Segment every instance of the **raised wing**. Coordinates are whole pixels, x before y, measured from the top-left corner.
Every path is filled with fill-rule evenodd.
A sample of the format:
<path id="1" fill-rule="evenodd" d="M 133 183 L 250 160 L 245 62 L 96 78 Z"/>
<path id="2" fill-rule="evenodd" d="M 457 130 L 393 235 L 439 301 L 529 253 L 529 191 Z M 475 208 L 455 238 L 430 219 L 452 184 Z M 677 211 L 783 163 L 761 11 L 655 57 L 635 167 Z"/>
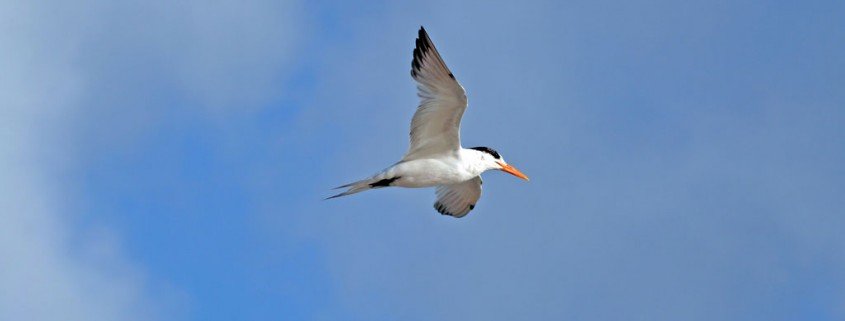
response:
<path id="1" fill-rule="evenodd" d="M 449 215 L 458 218 L 462 217 L 469 213 L 474 208 L 477 201 L 481 196 L 482 186 L 482 181 L 480 176 L 461 183 L 446 185 L 440 185 L 436 187 L 437 200 L 433 207 L 440 213 L 444 215 Z"/>
<path id="2" fill-rule="evenodd" d="M 464 90 L 447 67 L 425 30 L 421 26 L 413 55 L 411 75 L 417 83 L 418 93 L 421 101 L 412 119 L 410 134 L 410 147 L 403 160 L 411 160 L 433 155 L 455 151 L 460 148 L 460 138 L 459 127 L 462 116 L 467 106 L 467 99 Z"/>

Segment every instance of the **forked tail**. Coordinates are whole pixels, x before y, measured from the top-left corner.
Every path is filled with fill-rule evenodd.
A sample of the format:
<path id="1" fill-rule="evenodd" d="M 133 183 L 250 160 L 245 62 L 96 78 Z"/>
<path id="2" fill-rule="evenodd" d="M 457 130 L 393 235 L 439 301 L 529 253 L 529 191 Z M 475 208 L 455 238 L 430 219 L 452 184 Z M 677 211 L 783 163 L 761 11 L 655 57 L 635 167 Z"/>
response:
<path id="1" fill-rule="evenodd" d="M 367 190 L 371 188 L 369 183 L 372 179 L 365 179 L 348 184 L 336 187 L 333 189 L 338 189 L 347 188 L 347 190 L 341 193 L 325 198 L 324 200 L 332 199 L 357 193 Z"/>
<path id="2" fill-rule="evenodd" d="M 391 178 L 383 178 L 383 175 L 378 175 L 371 178 L 358 181 L 348 184 L 333 188 L 336 189 L 348 188 L 347 190 L 341 193 L 328 197 L 323 200 L 326 200 L 336 198 L 353 194 L 365 191 L 370 189 L 386 187 L 391 186 L 391 183 L 400 178 L 400 176 L 396 176 Z"/>

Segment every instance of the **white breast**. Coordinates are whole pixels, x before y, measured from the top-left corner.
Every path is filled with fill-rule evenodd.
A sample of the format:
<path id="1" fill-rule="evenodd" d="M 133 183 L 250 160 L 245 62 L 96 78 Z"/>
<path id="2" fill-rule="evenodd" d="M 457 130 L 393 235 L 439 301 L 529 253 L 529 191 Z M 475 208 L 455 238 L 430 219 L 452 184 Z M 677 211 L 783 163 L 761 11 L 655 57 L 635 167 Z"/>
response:
<path id="1" fill-rule="evenodd" d="M 478 174 L 469 173 L 458 159 L 450 157 L 444 159 L 434 158 L 420 159 L 398 163 L 382 173 L 389 177 L 400 177 L 391 185 L 405 187 L 429 187 L 438 185 L 459 183 L 474 178 Z"/>

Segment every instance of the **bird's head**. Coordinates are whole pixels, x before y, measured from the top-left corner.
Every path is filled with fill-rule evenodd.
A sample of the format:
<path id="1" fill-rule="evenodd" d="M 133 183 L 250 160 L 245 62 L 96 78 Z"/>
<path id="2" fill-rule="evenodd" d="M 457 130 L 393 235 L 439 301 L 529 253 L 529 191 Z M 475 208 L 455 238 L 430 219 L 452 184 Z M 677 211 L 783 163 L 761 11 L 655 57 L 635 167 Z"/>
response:
<path id="1" fill-rule="evenodd" d="M 504 161 L 503 157 L 496 151 L 488 147 L 472 147 L 471 149 L 480 152 L 481 161 L 486 170 L 500 170 L 525 180 L 529 180 L 527 176 L 511 165 Z"/>

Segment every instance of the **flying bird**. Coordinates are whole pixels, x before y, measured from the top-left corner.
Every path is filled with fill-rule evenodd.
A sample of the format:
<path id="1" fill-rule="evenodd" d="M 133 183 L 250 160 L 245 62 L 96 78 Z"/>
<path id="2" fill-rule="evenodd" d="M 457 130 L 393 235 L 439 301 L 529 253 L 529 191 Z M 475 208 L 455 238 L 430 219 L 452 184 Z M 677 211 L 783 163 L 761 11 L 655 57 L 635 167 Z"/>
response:
<path id="1" fill-rule="evenodd" d="M 480 174 L 489 170 L 501 170 L 528 181 L 527 176 L 506 162 L 500 153 L 489 147 L 462 148 L 460 141 L 460 122 L 468 103 L 464 89 L 448 68 L 425 30 L 422 26 L 418 33 L 412 61 L 411 76 L 416 81 L 420 103 L 412 119 L 410 129 L 410 145 L 408 151 L 400 161 L 375 175 L 369 178 L 341 186 L 336 189 L 347 188 L 345 192 L 326 198 L 331 199 L 373 189 L 396 186 L 413 188 L 428 187 L 436 187 L 436 201 L 433 207 L 441 214 L 456 217 L 462 217 L 473 210 L 482 193 L 482 181 Z"/>

